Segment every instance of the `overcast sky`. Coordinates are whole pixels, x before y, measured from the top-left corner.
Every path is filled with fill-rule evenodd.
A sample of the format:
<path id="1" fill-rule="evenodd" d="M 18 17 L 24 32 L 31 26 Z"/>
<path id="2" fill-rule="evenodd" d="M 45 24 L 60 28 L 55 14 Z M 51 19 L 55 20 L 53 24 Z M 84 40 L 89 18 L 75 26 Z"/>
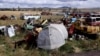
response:
<path id="1" fill-rule="evenodd" d="M 35 7 L 54 7 L 52 8 L 63 7 L 64 6 L 69 7 L 82 8 L 96 8 L 100 7 L 100 0 L 0 0 L 0 8 L 17 8 L 18 6 L 21 7 L 27 7 L 25 8 L 30 7 L 28 8 Z"/>

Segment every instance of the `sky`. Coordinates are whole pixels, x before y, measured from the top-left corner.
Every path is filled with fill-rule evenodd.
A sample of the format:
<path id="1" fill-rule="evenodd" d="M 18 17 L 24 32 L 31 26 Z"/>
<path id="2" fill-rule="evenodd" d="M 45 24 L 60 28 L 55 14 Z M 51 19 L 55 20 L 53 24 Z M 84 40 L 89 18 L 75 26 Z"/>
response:
<path id="1" fill-rule="evenodd" d="M 15 8 L 19 7 L 26 8 L 32 8 L 37 7 L 35 8 L 42 7 L 52 7 L 53 8 L 62 7 L 66 6 L 65 7 L 80 8 L 99 8 L 100 7 L 99 3 L 100 5 L 100 0 L 0 0 L 0 8 Z"/>

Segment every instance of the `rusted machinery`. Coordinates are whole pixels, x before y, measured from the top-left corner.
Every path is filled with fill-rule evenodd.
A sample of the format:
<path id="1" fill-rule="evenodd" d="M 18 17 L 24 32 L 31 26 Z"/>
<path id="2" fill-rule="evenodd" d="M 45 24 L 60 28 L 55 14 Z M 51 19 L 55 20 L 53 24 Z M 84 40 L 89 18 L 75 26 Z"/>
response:
<path id="1" fill-rule="evenodd" d="M 73 23 L 74 24 L 74 33 L 79 34 L 79 35 L 83 35 L 90 38 L 96 39 L 95 38 L 100 37 L 98 36 L 100 32 L 100 20 L 97 20 L 98 18 L 96 17 L 95 18 L 92 18 L 90 17 L 88 20 L 86 17 L 85 19 L 80 19 L 80 20 L 78 20 L 75 23 Z M 99 22 L 97 23 L 97 22 Z M 100 19 L 100 18 L 99 18 Z M 95 19 L 95 20 L 94 20 Z"/>

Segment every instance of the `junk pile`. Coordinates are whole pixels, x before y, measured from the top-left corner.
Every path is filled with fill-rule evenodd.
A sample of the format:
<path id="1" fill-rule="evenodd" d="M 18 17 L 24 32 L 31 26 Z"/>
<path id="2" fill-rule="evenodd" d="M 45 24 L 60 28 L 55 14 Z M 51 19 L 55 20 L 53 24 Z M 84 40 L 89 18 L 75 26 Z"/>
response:
<path id="1" fill-rule="evenodd" d="M 66 27 L 61 23 L 57 24 L 59 23 L 51 23 L 47 21 L 49 20 L 45 20 L 40 24 L 36 24 L 32 25 L 35 27 L 30 31 L 29 30 L 30 33 L 25 35 L 28 36 L 23 40 L 16 41 L 15 45 L 17 45 L 21 42 L 29 43 L 27 44 L 28 46 L 32 45 L 32 46 L 37 45 L 38 48 L 41 48 L 47 50 L 57 49 L 58 48 L 65 44 L 65 39 L 69 38 L 68 37 L 68 33 Z M 35 41 L 34 39 L 35 37 Z M 32 43 L 33 41 L 33 44 Z"/>

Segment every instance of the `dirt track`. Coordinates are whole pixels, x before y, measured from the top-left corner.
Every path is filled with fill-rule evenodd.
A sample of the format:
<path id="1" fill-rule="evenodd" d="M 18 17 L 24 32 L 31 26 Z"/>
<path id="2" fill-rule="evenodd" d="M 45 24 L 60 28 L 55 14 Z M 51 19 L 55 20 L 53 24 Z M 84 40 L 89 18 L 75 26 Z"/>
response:
<path id="1" fill-rule="evenodd" d="M 66 56 L 100 56 L 100 50 L 98 51 L 92 51 L 80 53 L 69 54 Z"/>

